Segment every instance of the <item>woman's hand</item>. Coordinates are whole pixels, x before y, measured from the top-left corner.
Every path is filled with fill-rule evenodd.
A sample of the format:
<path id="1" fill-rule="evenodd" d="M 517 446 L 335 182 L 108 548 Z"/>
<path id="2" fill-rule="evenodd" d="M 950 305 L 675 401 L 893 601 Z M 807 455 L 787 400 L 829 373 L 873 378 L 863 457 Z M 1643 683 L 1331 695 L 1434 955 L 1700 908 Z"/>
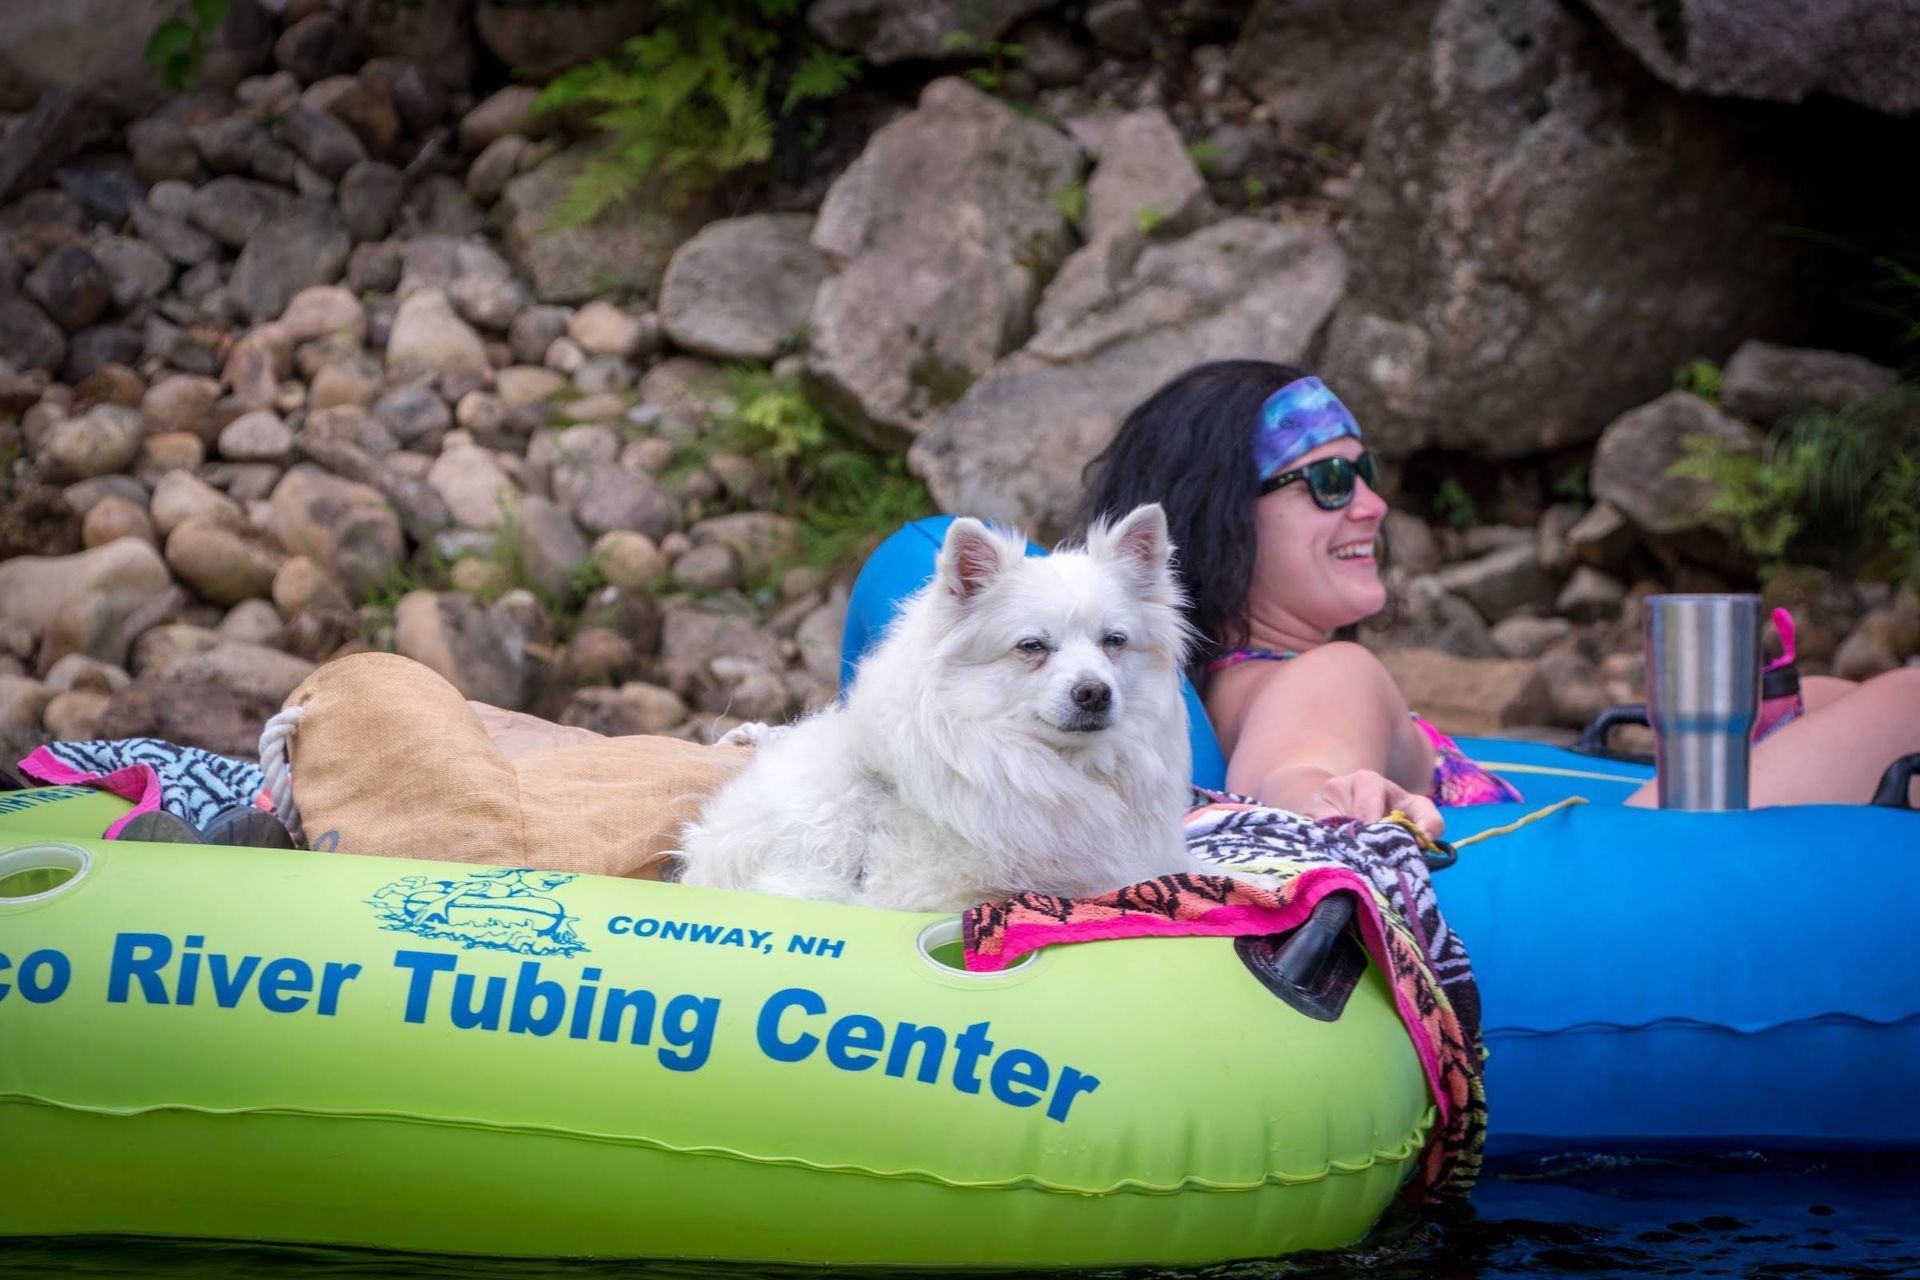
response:
<path id="1" fill-rule="evenodd" d="M 1430 798 L 1412 793 L 1378 772 L 1364 769 L 1338 775 L 1330 775 L 1306 796 L 1299 811 L 1311 818 L 1346 816 L 1367 823 L 1380 821 L 1397 809 L 1430 838 L 1438 838 L 1444 830 L 1444 820 Z"/>

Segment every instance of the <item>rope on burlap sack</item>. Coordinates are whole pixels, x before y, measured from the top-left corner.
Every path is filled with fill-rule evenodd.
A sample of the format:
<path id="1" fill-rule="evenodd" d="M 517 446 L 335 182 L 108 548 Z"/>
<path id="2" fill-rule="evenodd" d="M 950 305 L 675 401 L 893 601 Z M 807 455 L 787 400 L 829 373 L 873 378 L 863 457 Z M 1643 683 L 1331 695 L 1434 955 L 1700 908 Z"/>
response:
<path id="1" fill-rule="evenodd" d="M 259 745 L 260 763 L 276 816 L 292 835 L 297 845 L 305 849 L 307 842 L 300 815 L 293 796 L 290 742 L 305 712 L 304 705 L 290 705 L 271 717 L 263 729 Z"/>

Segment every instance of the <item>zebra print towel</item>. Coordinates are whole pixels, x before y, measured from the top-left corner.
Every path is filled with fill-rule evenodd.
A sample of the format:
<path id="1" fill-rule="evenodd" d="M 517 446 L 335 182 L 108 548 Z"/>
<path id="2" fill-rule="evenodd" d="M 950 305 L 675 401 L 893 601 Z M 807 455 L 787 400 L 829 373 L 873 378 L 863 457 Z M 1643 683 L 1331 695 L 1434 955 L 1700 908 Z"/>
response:
<path id="1" fill-rule="evenodd" d="M 255 805 L 265 808 L 265 777 L 258 765 L 150 737 L 119 740 L 59 742 L 40 747 L 17 765 L 22 774 L 45 785 L 80 785 L 106 790 L 134 802 L 134 808 L 107 827 L 104 838 L 115 839 L 122 827 L 136 815 L 162 809 L 199 828 L 221 811 L 236 806 Z"/>

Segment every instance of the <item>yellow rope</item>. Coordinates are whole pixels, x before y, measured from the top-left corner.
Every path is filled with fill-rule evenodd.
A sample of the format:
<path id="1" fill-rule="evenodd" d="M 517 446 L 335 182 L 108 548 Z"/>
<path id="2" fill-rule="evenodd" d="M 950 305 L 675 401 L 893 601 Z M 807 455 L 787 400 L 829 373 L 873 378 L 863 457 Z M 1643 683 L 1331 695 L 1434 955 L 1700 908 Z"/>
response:
<path id="1" fill-rule="evenodd" d="M 1488 838 L 1512 833 L 1529 824 L 1556 812 L 1577 805 L 1590 803 L 1585 797 L 1571 796 L 1501 827 L 1490 828 L 1452 843 L 1456 850 Z"/>

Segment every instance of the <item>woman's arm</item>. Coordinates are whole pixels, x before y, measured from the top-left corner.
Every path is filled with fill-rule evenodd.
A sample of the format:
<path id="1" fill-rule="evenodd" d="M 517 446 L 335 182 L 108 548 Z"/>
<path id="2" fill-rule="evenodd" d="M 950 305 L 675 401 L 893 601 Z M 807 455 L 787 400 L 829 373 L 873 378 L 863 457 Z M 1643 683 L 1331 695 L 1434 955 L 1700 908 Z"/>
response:
<path id="1" fill-rule="evenodd" d="M 1434 836 L 1444 828 L 1442 819 L 1428 797 L 1434 766 L 1432 747 L 1411 720 L 1405 700 L 1389 673 L 1374 655 L 1355 643 L 1335 642 L 1300 655 L 1269 674 L 1245 711 L 1229 763 L 1228 788 L 1266 804 L 1315 817 L 1345 815 L 1371 822 L 1398 808 Z"/>

